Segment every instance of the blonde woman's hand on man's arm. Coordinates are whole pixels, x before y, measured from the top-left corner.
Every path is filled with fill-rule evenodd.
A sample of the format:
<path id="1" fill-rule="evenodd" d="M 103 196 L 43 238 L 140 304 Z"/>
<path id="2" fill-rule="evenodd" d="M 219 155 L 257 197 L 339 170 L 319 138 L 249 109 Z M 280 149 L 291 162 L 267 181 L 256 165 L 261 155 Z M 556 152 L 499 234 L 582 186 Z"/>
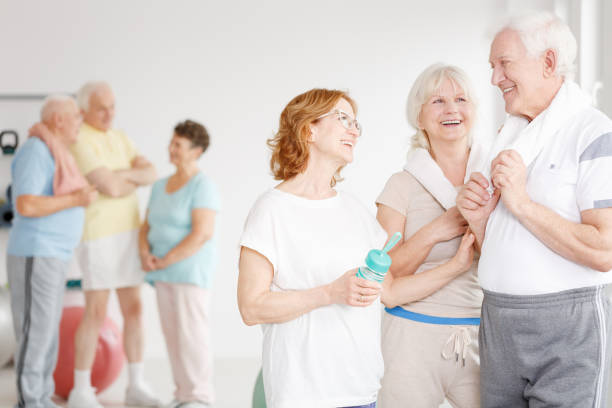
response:
<path id="1" fill-rule="evenodd" d="M 389 253 L 393 260 L 390 271 L 395 277 L 407 276 L 415 273 L 418 268 L 426 259 L 435 244 L 449 240 L 465 233 L 468 224 L 455 206 L 415 232 L 412 236 L 403 238 Z M 383 204 L 378 204 L 377 219 L 390 237 L 396 232 L 404 233 L 406 218 L 403 214 Z"/>
<path id="2" fill-rule="evenodd" d="M 445 263 L 437 267 L 415 274 L 399 277 L 394 277 L 388 273 L 383 284 L 383 291 L 381 297 L 383 303 L 390 308 L 424 299 L 449 283 L 458 276 L 468 271 L 473 261 L 475 236 L 469 229 L 463 236 L 458 250 L 454 257 Z"/>

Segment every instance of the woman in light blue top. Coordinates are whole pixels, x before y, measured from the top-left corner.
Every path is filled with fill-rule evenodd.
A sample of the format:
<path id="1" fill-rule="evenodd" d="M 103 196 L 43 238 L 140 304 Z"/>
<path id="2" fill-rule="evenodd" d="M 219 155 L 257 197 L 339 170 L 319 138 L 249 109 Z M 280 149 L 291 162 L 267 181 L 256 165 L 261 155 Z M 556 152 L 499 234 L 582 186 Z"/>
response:
<path id="1" fill-rule="evenodd" d="M 169 147 L 170 160 L 176 167 L 176 172 L 171 176 L 157 181 L 153 186 L 146 217 L 140 231 L 139 244 L 142 267 L 147 273 L 146 280 L 156 286 L 160 319 L 166 342 L 176 387 L 175 398 L 167 407 L 207 407 L 213 400 L 209 334 L 209 290 L 216 261 L 216 248 L 213 234 L 216 214 L 220 207 L 218 194 L 210 180 L 199 171 L 197 161 L 209 145 L 209 135 L 201 124 L 188 120 L 176 126 Z"/>

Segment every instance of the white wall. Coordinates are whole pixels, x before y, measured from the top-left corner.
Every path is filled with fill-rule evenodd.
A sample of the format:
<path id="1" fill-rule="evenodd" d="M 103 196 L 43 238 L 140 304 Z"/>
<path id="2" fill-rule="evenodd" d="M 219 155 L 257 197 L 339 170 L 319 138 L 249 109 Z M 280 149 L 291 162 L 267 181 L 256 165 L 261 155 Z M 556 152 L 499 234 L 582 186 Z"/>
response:
<path id="1" fill-rule="evenodd" d="M 602 13 L 601 17 L 603 34 L 602 43 L 602 51 L 603 55 L 602 60 L 602 74 L 603 86 L 600 97 L 600 105 L 602 110 L 612 117 L 612 23 L 612 2 L 608 1 L 602 1 Z"/>
<path id="2" fill-rule="evenodd" d="M 410 84 L 425 66 L 442 60 L 465 68 L 476 83 L 480 101 L 480 136 L 491 137 L 501 122 L 504 111 L 497 91 L 489 85 L 488 49 L 490 25 L 506 7 L 506 2 L 486 0 L 413 2 L 409 1 L 334 1 L 312 0 L 307 2 L 267 1 L 236 1 L 220 2 L 180 1 L 166 2 L 109 0 L 102 2 L 67 0 L 20 2 L 0 0 L 0 47 L 2 54 L 0 93 L 27 92 L 74 91 L 87 79 L 107 79 L 114 87 L 117 97 L 116 126 L 125 129 L 145 156 L 153 160 L 162 176 L 172 171 L 165 149 L 175 122 L 189 117 L 203 122 L 210 130 L 213 144 L 202 160 L 201 168 L 217 182 L 225 202 L 218 224 L 220 259 L 214 290 L 213 330 L 217 357 L 252 357 L 260 354 L 260 328 L 243 326 L 236 305 L 236 289 L 238 242 L 244 220 L 255 197 L 275 183 L 270 176 L 265 140 L 274 133 L 282 107 L 295 95 L 313 87 L 347 88 L 359 104 L 359 119 L 366 127 L 354 163 L 345 170 L 346 181 L 338 186 L 355 194 L 374 211 L 373 201 L 390 174 L 401 169 L 411 132 L 405 120 L 404 107 Z M 148 355 L 163 354 L 163 341 L 156 322 L 156 311 L 151 290 L 146 290 Z M 25 115 L 28 123 L 36 120 L 36 111 Z M 144 207 L 149 191 L 141 191 L 141 203 Z"/>

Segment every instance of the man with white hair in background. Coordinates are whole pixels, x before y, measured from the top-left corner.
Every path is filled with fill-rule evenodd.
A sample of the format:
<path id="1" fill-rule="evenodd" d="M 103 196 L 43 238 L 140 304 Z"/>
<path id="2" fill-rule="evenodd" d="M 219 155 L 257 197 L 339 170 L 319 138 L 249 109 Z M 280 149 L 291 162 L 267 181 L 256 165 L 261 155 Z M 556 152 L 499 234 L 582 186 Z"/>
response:
<path id="1" fill-rule="evenodd" d="M 17 407 L 36 408 L 46 408 L 57 407 L 51 400 L 54 390 L 53 372 L 57 361 L 59 324 L 62 313 L 65 278 L 74 250 L 81 238 L 84 219 L 84 207 L 96 200 L 97 192 L 84 179 L 68 149 L 77 139 L 82 118 L 74 98 L 62 95 L 54 95 L 45 99 L 41 112 L 42 122 L 31 128 L 31 136 L 18 151 L 11 164 L 12 187 L 15 212 L 7 249 L 7 268 L 14 328 L 18 346 L 15 358 L 16 381 L 18 398 Z"/>
<path id="2" fill-rule="evenodd" d="M 100 199 L 87 210 L 82 244 L 76 249 L 76 260 L 82 276 L 82 285 L 85 296 L 85 313 L 75 336 L 75 362 L 74 387 L 69 396 L 68 403 L 69 408 L 85 408 L 100 407 L 90 380 L 99 332 L 106 316 L 108 299 L 111 289 L 116 291 L 124 321 L 123 332 L 123 343 L 128 362 L 129 380 L 125 401 L 126 405 L 157 406 L 159 402 L 144 382 L 142 310 L 140 291 L 140 286 L 144 279 L 144 273 L 140 267 L 138 252 L 138 232 L 140 220 L 136 190 L 139 186 L 150 185 L 156 178 L 155 169 L 145 158 L 139 155 L 131 141 L 121 132 L 111 128 L 115 111 L 115 98 L 111 88 L 106 82 L 88 82 L 79 91 L 77 97 L 84 119 L 78 142 L 71 148 L 81 171 L 100 193 Z"/>
<path id="3" fill-rule="evenodd" d="M 610 362 L 611 308 L 605 292 L 612 280 L 612 165 L 612 121 L 604 114 L 591 106 L 591 99 L 570 79 L 577 50 L 576 41 L 566 24 L 550 13 L 539 12 L 512 19 L 496 35 L 491 46 L 492 84 L 502 92 L 508 117 L 494 142 L 489 177 L 475 172 L 459 194 L 457 204 L 482 248 L 479 267 L 479 280 L 485 292 L 479 338 L 481 364 L 481 402 L 483 407 L 604 407 Z M 487 190 L 490 185 L 495 189 L 491 195 Z"/>

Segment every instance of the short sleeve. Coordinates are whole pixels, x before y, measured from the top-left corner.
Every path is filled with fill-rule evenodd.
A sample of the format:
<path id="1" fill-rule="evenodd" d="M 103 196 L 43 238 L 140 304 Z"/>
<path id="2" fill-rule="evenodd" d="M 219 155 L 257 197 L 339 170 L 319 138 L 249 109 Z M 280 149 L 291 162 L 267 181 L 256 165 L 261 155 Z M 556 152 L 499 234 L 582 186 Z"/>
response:
<path id="1" fill-rule="evenodd" d="M 580 154 L 579 159 L 578 176 L 576 188 L 577 201 L 580 211 L 602 208 L 612 208 L 612 184 L 609 179 L 612 174 L 612 132 L 608 132 L 600 135 L 590 142 L 584 151 Z"/>
<path id="2" fill-rule="evenodd" d="M 98 168 L 106 166 L 102 159 L 95 151 L 94 146 L 82 138 L 70 148 L 80 170 L 85 176 L 92 171 Z"/>
<path id="3" fill-rule="evenodd" d="M 15 158 L 12 164 L 12 194 L 15 199 L 21 195 L 43 195 L 52 194 L 52 185 L 55 167 L 55 164 L 49 150 L 42 141 L 32 140 L 26 144 Z"/>
<path id="4" fill-rule="evenodd" d="M 387 206 L 402 214 L 406 214 L 407 202 L 406 204 L 405 192 L 406 188 L 405 183 L 402 183 L 402 176 L 404 176 L 402 171 L 391 176 L 376 200 L 376 204 L 382 204 Z"/>
<path id="5" fill-rule="evenodd" d="M 369 246 L 372 248 L 377 248 L 382 249 L 388 238 L 388 235 L 386 231 L 380 224 L 376 218 L 360 200 L 351 194 L 343 192 L 342 194 L 346 199 L 347 210 L 350 210 L 355 216 L 355 220 L 359 219 L 364 225 L 366 234 L 369 240 Z"/>
<path id="6" fill-rule="evenodd" d="M 203 208 L 210 209 L 215 211 L 219 211 L 221 206 L 219 194 L 214 183 L 205 177 L 201 177 L 196 185 L 193 195 L 192 208 Z"/>
<path id="7" fill-rule="evenodd" d="M 259 253 L 268 259 L 273 266 L 275 273 L 277 270 L 278 262 L 276 238 L 274 232 L 274 213 L 270 201 L 262 197 L 255 204 L 251 210 L 246 220 L 240 242 L 240 246 L 249 248 Z"/>
<path id="8" fill-rule="evenodd" d="M 390 237 L 374 216 L 373 219 L 373 223 L 372 230 L 373 228 L 372 236 L 375 238 L 374 247 L 382 249 L 385 244 Z M 403 235 L 403 231 L 401 231 Z"/>

